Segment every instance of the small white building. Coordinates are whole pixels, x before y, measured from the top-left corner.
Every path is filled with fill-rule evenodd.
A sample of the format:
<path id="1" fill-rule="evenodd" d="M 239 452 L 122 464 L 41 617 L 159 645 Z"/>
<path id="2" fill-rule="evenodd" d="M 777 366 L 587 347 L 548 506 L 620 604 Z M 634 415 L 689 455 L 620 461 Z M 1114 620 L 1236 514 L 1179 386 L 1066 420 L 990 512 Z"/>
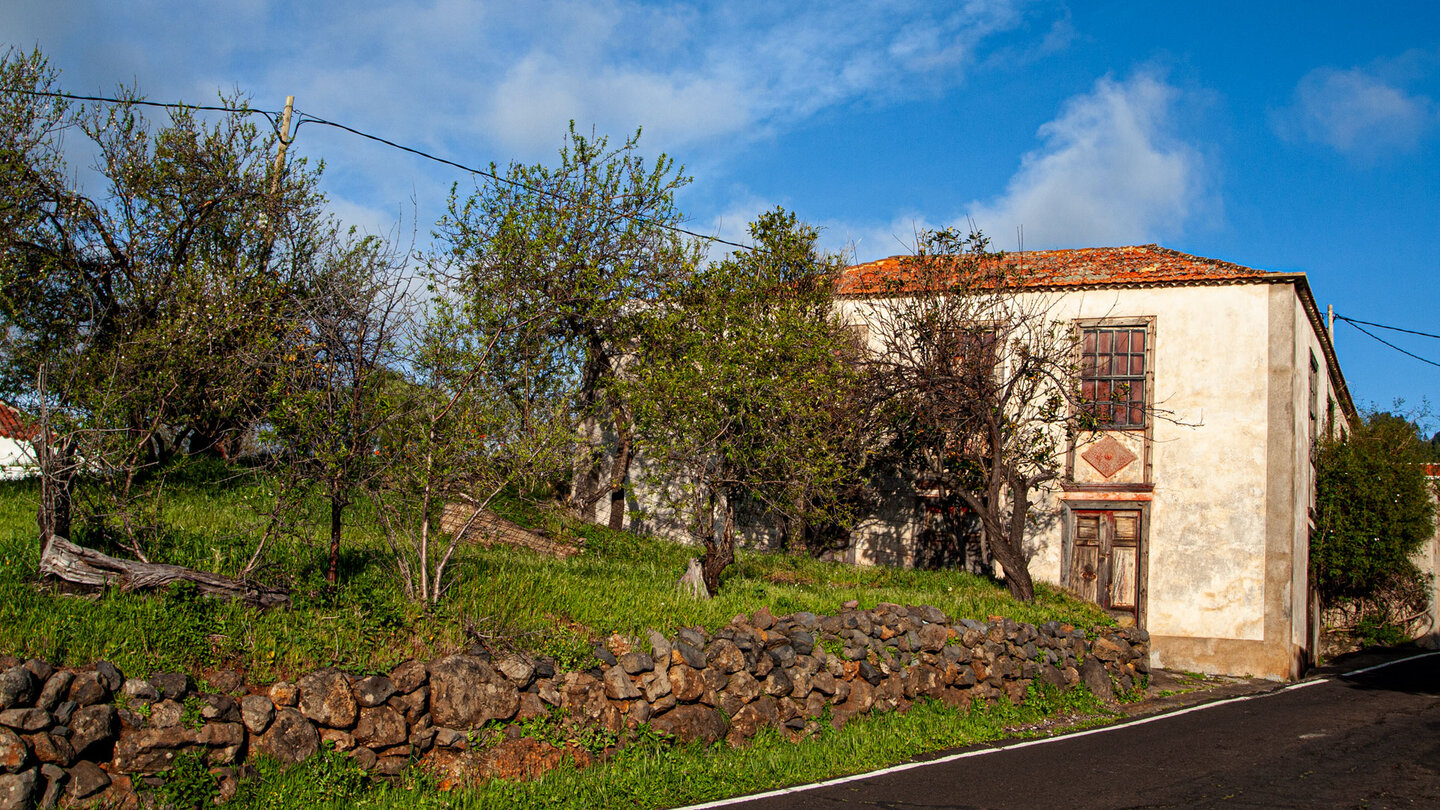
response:
<path id="1" fill-rule="evenodd" d="M 32 442 L 37 429 L 25 419 L 21 413 L 6 403 L 0 402 L 0 479 L 12 480 L 34 475 L 37 471 L 37 458 Z"/>
<path id="2" fill-rule="evenodd" d="M 1323 431 L 1347 424 L 1356 414 L 1323 318 L 1303 273 L 1273 273 L 1146 245 L 1011 254 L 1030 280 L 1021 296 L 1044 296 L 1047 311 L 1073 325 L 1081 354 L 1083 390 L 1124 390 L 1135 407 L 1110 407 L 1104 430 L 1067 450 L 1064 478 L 1038 504 L 1055 518 L 1027 544 L 1032 577 L 1062 586 L 1150 632 L 1154 667 L 1286 679 L 1299 677 L 1317 653 L 1319 620 L 1308 578 L 1308 544 L 1313 525 L 1315 443 Z M 858 563 L 913 564 L 926 524 L 925 505 L 919 499 L 859 526 L 849 558 Z M 902 265 L 899 256 L 850 267 L 841 283 L 842 312 L 861 323 L 869 300 Z M 1154 418 L 1152 404 L 1176 416 L 1174 420 Z"/>

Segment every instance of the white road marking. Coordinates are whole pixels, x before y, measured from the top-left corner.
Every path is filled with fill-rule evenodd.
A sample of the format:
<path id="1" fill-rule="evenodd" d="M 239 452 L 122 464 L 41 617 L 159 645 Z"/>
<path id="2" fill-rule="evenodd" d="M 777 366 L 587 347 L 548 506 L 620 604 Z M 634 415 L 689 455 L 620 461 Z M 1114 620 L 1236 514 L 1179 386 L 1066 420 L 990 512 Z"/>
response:
<path id="1" fill-rule="evenodd" d="M 1330 677 L 1298 682 L 1272 691 L 1235 697 L 1142 718 L 1055 736 L 969 751 L 929 760 L 905 763 L 869 772 L 759 793 L 686 806 L 675 810 L 706 810 L 799 793 L 825 787 L 845 784 L 924 767 L 1099 734 L 1180 716 L 1225 705 L 1263 698 L 1330 682 L 1336 677 L 1345 678 L 1370 672 L 1394 665 L 1439 655 L 1440 652 L 1430 652 L 1386 662 Z"/>

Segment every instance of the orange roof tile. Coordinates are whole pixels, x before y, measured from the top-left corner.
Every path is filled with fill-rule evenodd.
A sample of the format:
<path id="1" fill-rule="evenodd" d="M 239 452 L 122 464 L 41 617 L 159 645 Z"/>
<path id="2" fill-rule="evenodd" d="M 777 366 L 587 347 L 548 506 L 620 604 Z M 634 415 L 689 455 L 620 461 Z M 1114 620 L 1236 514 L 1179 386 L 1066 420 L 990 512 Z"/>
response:
<path id="1" fill-rule="evenodd" d="M 1048 250 L 1006 254 L 1002 260 L 1017 265 L 1020 286 L 1046 288 L 1084 287 L 1112 285 L 1150 285 L 1189 284 L 1261 279 L 1276 274 L 1227 262 L 1195 256 L 1151 244 L 1135 246 Z M 907 283 L 906 276 L 915 274 L 904 262 L 909 257 L 895 256 L 846 268 L 839 283 L 838 294 L 852 296 L 914 292 L 919 279 Z"/>
<path id="2" fill-rule="evenodd" d="M 26 420 L 20 412 L 7 404 L 0 401 L 0 438 L 4 438 L 22 441 L 27 441 L 33 438 L 38 432 L 36 426 Z"/>

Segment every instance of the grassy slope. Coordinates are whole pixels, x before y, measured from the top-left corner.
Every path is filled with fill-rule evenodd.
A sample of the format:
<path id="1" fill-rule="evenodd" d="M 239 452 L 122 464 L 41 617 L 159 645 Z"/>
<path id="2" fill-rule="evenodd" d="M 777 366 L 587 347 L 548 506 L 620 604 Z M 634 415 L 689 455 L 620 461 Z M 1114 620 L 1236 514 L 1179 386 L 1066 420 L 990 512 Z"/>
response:
<path id="1" fill-rule="evenodd" d="M 130 673 L 235 666 L 260 683 L 329 664 L 355 671 L 382 671 L 409 657 L 429 657 L 459 649 L 478 635 L 499 644 L 552 655 L 566 665 L 587 665 L 591 639 L 655 628 L 668 633 L 681 626 L 719 627 L 733 616 L 766 606 L 777 615 L 796 611 L 834 612 L 844 600 L 935 605 L 956 618 L 1002 615 L 1034 623 L 1056 618 L 1085 626 L 1106 621 L 1097 610 L 1042 585 L 1036 604 L 1019 604 L 988 579 L 951 571 L 929 572 L 847 566 L 782 555 L 741 553 L 716 598 L 704 602 L 678 598 L 674 583 L 695 549 L 596 527 L 575 525 L 531 507 L 511 502 L 504 511 L 519 522 L 586 537 L 587 552 L 562 562 L 521 550 L 466 547 L 456 557 L 453 588 L 440 608 L 430 614 L 404 600 L 382 541 L 361 505 L 351 509 L 342 560 L 342 585 L 333 595 L 324 587 L 321 520 L 306 522 L 308 535 L 282 540 L 267 553 L 266 577 L 292 585 L 296 599 L 294 609 L 260 612 L 177 593 L 162 596 L 110 593 L 100 600 L 61 595 L 35 585 L 34 513 L 39 490 L 33 482 L 0 482 L 0 654 L 43 657 L 66 666 L 108 659 Z M 162 537 L 150 550 L 152 559 L 234 574 L 247 561 L 270 497 L 264 481 L 223 479 L 211 468 L 168 488 Z"/>

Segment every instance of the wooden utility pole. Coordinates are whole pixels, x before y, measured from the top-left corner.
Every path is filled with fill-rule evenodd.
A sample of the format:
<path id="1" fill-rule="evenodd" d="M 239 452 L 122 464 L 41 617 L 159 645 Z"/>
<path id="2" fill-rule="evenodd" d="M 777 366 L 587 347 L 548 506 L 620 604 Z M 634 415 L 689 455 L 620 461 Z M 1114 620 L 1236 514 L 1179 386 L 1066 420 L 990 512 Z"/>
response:
<path id="1" fill-rule="evenodd" d="M 287 96 L 280 126 L 278 151 L 274 163 L 270 190 L 272 197 L 278 193 L 287 150 L 293 139 L 290 129 L 293 110 L 294 95 Z"/>
<path id="2" fill-rule="evenodd" d="M 1334 318 L 1335 320 L 1333 305 L 1327 305 L 1327 329 L 1329 338 L 1333 349 L 1334 343 Z"/>

